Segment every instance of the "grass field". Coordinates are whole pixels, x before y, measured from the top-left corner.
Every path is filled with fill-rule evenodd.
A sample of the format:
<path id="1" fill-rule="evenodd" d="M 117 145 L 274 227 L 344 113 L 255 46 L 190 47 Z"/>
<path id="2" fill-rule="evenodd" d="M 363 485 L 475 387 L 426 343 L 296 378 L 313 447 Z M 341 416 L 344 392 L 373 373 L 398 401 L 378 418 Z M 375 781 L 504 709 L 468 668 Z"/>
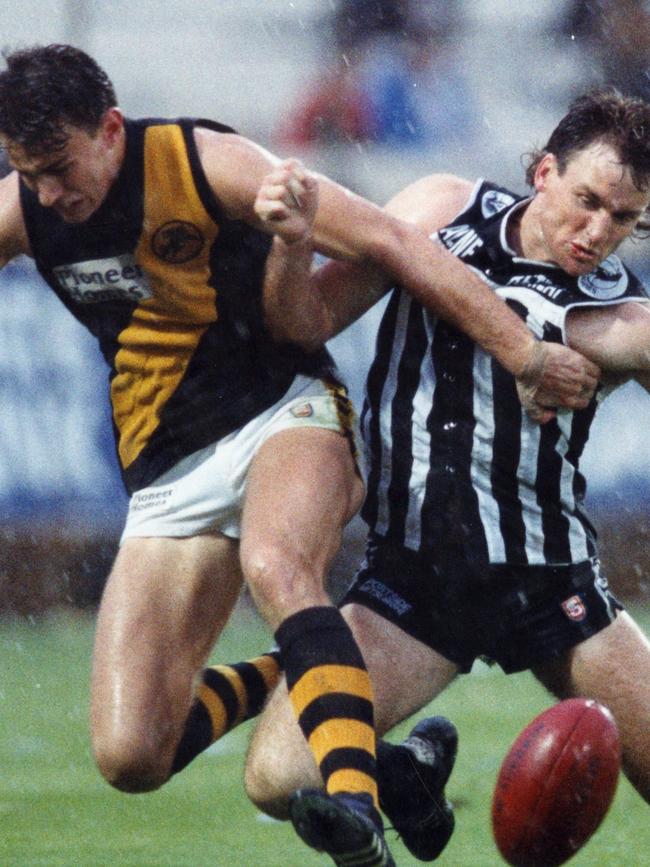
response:
<path id="1" fill-rule="evenodd" d="M 0 682 L 0 866 L 27 867 L 34 865 L 81 867 L 307 867 L 330 864 L 329 859 L 309 851 L 286 824 L 263 819 L 245 798 L 240 781 L 250 724 L 240 727 L 159 792 L 131 797 L 112 791 L 100 778 L 91 761 L 87 731 L 88 686 L 93 620 L 89 615 L 71 613 L 40 621 L 23 620 L 0 623 L 1 678 Z M 457 831 L 437 864 L 453 867 L 493 867 L 502 864 L 491 838 L 489 823 L 490 798 L 499 765 L 514 736 L 548 701 L 528 674 L 507 678 L 495 671 L 483 669 L 455 683 L 432 707 L 455 720 L 460 732 L 460 754 L 447 794 L 456 805 Z M 621 780 L 613 807 L 600 830 L 570 863 L 576 867 L 642 867 L 650 864 L 650 824 L 647 809 L 625 780 Z M 218 659 L 233 661 L 268 647 L 270 636 L 254 615 L 242 608 L 221 641 Z M 389 831 L 392 851 L 400 867 L 418 864 Z M 399 740 L 409 726 L 393 733 Z"/>

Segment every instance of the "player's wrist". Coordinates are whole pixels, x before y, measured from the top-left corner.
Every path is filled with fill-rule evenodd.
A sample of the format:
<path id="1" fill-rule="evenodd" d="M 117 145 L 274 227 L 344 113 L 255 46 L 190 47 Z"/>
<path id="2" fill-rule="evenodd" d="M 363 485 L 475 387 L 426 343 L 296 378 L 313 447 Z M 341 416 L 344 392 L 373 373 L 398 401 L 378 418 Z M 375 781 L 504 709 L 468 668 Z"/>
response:
<path id="1" fill-rule="evenodd" d="M 312 251 L 314 239 L 311 227 L 303 233 L 292 233 L 277 235 L 278 242 L 287 248 L 295 251 L 301 249 Z"/>
<path id="2" fill-rule="evenodd" d="M 528 386 L 534 386 L 538 385 L 542 378 L 547 358 L 548 349 L 544 342 L 532 337 L 527 349 L 527 354 L 518 373 L 514 373 L 515 377 L 524 384 Z"/>

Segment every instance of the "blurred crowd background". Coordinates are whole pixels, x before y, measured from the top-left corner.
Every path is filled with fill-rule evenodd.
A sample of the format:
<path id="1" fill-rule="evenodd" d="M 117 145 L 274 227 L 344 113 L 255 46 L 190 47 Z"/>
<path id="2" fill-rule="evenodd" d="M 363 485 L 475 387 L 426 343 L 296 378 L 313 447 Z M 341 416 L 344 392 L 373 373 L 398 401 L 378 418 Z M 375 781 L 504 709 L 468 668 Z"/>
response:
<path id="1" fill-rule="evenodd" d="M 573 97 L 592 85 L 611 82 L 626 93 L 650 98 L 650 5 L 642 0 L 251 0 L 142 2 L 75 0 L 0 0 L 3 47 L 10 49 L 35 43 L 70 42 L 92 53 L 113 79 L 122 108 L 132 116 L 198 115 L 222 121 L 284 156 L 294 155 L 380 204 L 417 177 L 436 171 L 487 177 L 524 192 L 521 155 L 544 142 Z M 0 274 L 0 500 L 2 544 L 0 555 L 0 610 L 28 611 L 61 598 L 84 604 L 96 600 L 123 519 L 126 502 L 117 476 L 106 397 L 106 372 L 93 344 L 43 285 L 27 260 L 16 260 Z M 647 527 L 643 513 L 650 483 L 650 398 L 635 386 L 626 386 L 602 408 L 584 466 L 591 480 L 590 495 L 605 524 L 606 542 L 626 537 L 622 562 L 635 588 L 645 593 L 648 570 L 643 559 Z M 378 312 L 373 312 L 331 344 L 356 399 L 361 400 L 364 373 L 372 348 Z M 624 257 L 644 280 L 650 280 L 650 241 L 627 244 Z"/>

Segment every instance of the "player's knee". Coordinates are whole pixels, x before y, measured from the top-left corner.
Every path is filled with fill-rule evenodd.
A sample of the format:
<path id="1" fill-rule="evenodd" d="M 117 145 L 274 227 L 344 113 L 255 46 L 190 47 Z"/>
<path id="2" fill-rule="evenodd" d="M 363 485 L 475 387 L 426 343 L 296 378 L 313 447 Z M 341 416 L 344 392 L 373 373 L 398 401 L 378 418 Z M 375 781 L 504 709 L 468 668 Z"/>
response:
<path id="1" fill-rule="evenodd" d="M 274 614 L 280 617 L 285 616 L 286 610 L 313 604 L 312 595 L 322 587 L 322 577 L 318 575 L 313 565 L 295 549 L 267 545 L 248 552 L 242 557 L 242 564 L 247 583 L 258 607 L 263 614 L 273 617 Z"/>
<path id="2" fill-rule="evenodd" d="M 110 785 L 125 793 L 141 793 L 156 790 L 169 779 L 169 763 L 162 762 L 160 752 L 147 745 L 138 744 L 134 739 L 127 737 L 113 737 L 109 739 L 103 738 L 95 738 L 93 745 L 95 761 L 101 774 Z"/>
<path id="3" fill-rule="evenodd" d="M 257 752 L 253 751 L 248 757 L 245 768 L 244 783 L 246 792 L 250 800 L 259 810 L 276 819 L 284 820 L 288 818 L 288 796 L 286 792 L 279 788 L 277 778 L 275 779 L 267 761 Z"/>

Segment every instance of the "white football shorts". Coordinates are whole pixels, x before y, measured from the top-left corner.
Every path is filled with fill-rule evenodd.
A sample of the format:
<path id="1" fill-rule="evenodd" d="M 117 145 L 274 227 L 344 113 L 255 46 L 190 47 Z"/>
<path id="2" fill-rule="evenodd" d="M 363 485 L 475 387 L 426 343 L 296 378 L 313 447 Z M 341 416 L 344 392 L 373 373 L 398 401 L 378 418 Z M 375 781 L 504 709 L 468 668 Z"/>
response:
<path id="1" fill-rule="evenodd" d="M 358 428 L 354 411 L 343 388 L 321 380 L 299 375 L 281 400 L 240 428 L 216 442 L 182 459 L 150 486 L 138 490 L 131 498 L 121 542 L 130 537 L 187 537 L 210 531 L 217 531 L 236 540 L 240 535 L 240 522 L 247 475 L 253 458 L 260 447 L 271 435 L 288 428 L 315 427 L 334 430 L 349 437 L 354 456 L 361 473 Z"/>

